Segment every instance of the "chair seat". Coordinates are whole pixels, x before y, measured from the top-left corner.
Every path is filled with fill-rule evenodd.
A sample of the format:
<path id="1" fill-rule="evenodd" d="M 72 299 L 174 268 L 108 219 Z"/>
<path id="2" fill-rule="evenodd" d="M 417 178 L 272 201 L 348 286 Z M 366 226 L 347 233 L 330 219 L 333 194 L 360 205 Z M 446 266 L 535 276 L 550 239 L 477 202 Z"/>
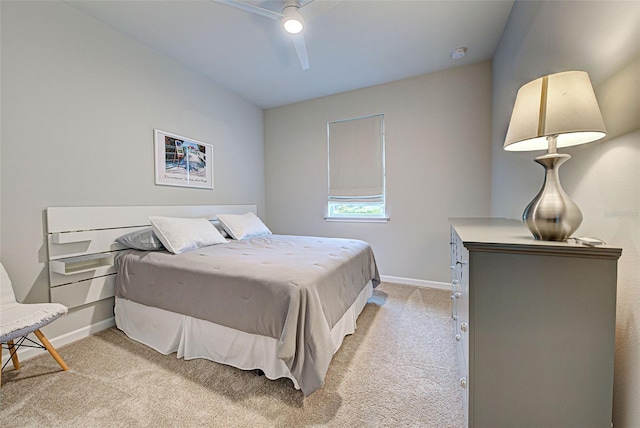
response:
<path id="1" fill-rule="evenodd" d="M 0 326 L 0 343 L 4 343 L 32 332 L 37 329 L 51 322 L 62 315 L 67 314 L 67 309 L 64 305 L 57 303 L 25 304 L 16 303 L 1 307 Z"/>

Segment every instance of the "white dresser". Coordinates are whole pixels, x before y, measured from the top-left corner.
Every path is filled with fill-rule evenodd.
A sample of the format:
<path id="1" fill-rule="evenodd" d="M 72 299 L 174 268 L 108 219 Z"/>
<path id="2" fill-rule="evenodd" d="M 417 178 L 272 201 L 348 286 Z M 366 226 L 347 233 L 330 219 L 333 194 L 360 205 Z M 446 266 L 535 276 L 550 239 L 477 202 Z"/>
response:
<path id="1" fill-rule="evenodd" d="M 457 343 L 460 372 L 460 387 L 464 389 L 465 420 L 469 427 L 595 427 L 610 428 L 612 412 L 617 264 L 622 249 L 606 246 L 591 247 L 563 242 L 535 241 L 521 221 L 501 219 L 451 218 L 452 316 L 455 320 L 454 337 Z"/>

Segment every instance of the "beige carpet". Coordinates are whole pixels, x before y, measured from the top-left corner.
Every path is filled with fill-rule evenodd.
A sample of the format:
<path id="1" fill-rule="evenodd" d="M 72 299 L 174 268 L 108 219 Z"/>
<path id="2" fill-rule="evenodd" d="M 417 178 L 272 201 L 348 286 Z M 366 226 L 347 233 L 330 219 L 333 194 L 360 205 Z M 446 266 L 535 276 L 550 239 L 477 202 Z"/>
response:
<path id="1" fill-rule="evenodd" d="M 184 361 L 173 354 L 164 356 L 128 338 L 117 329 L 110 329 L 60 348 L 60 353 L 71 369 L 63 373 L 51 357 L 42 355 L 26 361 L 17 373 L 7 368 L 2 374 L 1 403 L 1 420 L 4 426 L 75 427 L 192 427 L 325 426 L 342 427 L 462 427 L 462 396 L 459 387 L 448 292 L 384 283 L 378 287 L 358 320 L 358 329 L 354 335 L 347 337 L 332 362 L 323 388 L 306 398 L 285 379 L 271 381 L 251 371 L 243 371 L 204 360 Z"/>

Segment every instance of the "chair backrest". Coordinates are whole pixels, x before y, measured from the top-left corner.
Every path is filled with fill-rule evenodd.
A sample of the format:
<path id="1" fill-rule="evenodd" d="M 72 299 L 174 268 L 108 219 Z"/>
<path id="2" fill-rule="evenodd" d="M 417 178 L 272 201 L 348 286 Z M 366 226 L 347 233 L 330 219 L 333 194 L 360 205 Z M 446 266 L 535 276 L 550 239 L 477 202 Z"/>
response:
<path id="1" fill-rule="evenodd" d="M 0 309 L 8 306 L 12 306 L 16 304 L 16 300 L 14 292 L 12 286 L 10 278 L 1 262 L 0 265 Z"/>

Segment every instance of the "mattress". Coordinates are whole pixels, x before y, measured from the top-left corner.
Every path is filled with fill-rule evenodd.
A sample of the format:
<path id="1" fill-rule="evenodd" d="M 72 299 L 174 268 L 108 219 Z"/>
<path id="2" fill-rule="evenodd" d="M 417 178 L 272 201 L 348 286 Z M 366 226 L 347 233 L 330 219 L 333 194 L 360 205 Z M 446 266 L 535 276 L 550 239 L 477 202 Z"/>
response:
<path id="1" fill-rule="evenodd" d="M 305 394 L 309 394 L 322 385 L 323 379 L 334 352 L 330 332 L 354 303 L 369 281 L 375 288 L 380 280 L 372 250 L 368 244 L 360 240 L 272 235 L 211 246 L 177 255 L 166 252 L 150 252 L 127 250 L 118 257 L 118 273 L 116 283 L 116 296 L 148 307 L 152 307 L 187 316 L 246 333 L 277 339 L 276 356 L 282 361 Z"/>

